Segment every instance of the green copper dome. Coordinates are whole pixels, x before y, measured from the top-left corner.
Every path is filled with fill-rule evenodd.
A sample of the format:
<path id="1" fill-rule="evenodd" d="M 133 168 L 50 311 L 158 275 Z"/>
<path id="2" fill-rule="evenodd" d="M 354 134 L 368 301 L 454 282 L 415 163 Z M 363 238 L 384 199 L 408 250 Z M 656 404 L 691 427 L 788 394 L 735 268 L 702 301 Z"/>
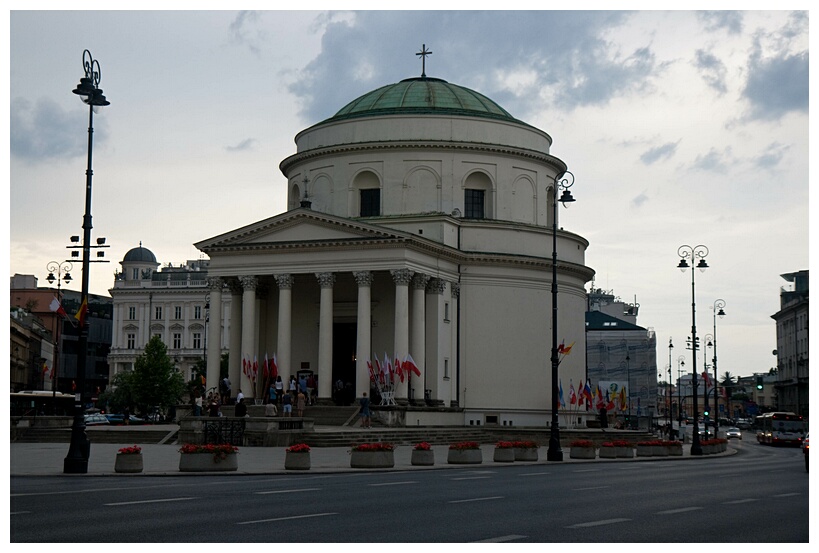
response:
<path id="1" fill-rule="evenodd" d="M 363 95 L 346 105 L 327 121 L 373 116 L 399 114 L 439 114 L 481 117 L 511 121 L 521 123 L 491 99 L 470 89 L 449 83 L 441 79 L 424 77 L 406 79 L 394 84 L 384 86 Z"/>

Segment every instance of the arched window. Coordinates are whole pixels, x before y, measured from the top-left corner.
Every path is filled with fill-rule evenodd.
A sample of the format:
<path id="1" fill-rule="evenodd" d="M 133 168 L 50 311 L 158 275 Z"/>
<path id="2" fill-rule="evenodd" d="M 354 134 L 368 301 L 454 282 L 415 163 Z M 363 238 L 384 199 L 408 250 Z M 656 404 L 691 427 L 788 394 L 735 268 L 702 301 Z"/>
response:
<path id="1" fill-rule="evenodd" d="M 491 201 L 492 182 L 489 176 L 482 172 L 477 171 L 470 174 L 466 179 L 464 186 L 464 218 L 482 219 L 490 217 L 492 212 L 490 199 Z"/>
<path id="2" fill-rule="evenodd" d="M 371 171 L 363 171 L 354 177 L 352 189 L 355 194 L 357 192 L 358 216 L 363 217 L 381 216 L 381 188 L 380 181 L 377 175 Z"/>

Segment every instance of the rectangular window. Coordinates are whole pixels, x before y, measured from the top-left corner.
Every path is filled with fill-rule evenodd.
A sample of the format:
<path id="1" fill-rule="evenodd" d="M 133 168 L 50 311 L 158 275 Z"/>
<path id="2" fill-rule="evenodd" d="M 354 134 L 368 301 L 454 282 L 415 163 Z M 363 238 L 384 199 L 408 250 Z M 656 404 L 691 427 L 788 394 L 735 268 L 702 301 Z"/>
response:
<path id="1" fill-rule="evenodd" d="M 157 320 L 161 320 L 162 318 L 162 307 L 160 306 L 156 306 L 155 309 L 155 319 Z"/>
<path id="2" fill-rule="evenodd" d="M 128 334 L 127 335 L 127 341 L 126 348 L 129 349 L 134 349 L 135 347 L 135 335 L 134 333 L 130 333 Z"/>
<path id="3" fill-rule="evenodd" d="M 444 373 L 443 378 L 447 380 L 450 378 L 449 371 L 449 360 L 445 358 L 444 361 Z"/>
<path id="4" fill-rule="evenodd" d="M 444 304 L 444 322 L 450 322 L 450 305 L 447 301 Z"/>
<path id="5" fill-rule="evenodd" d="M 196 349 L 201 349 L 202 347 L 201 338 L 201 334 L 199 333 L 193 333 L 193 348 Z"/>
<path id="6" fill-rule="evenodd" d="M 128 309 L 128 316 L 129 320 L 135 320 L 136 318 L 136 310 L 135 306 L 130 306 Z"/>
<path id="7" fill-rule="evenodd" d="M 182 319 L 182 307 L 180 306 L 175 306 L 174 309 L 174 318 L 178 320 Z"/>
<path id="8" fill-rule="evenodd" d="M 483 219 L 485 217 L 484 202 L 484 190 L 466 189 L 465 192 L 465 213 L 464 217 L 467 218 Z"/>
<path id="9" fill-rule="evenodd" d="M 202 314 L 201 307 L 202 306 L 198 306 L 198 305 L 194 307 L 194 319 L 201 319 L 202 317 L 201 312 Z"/>
<path id="10" fill-rule="evenodd" d="M 364 189 L 360 191 L 361 195 L 361 203 L 360 216 L 364 217 L 375 216 L 380 216 L 380 189 Z"/>
<path id="11" fill-rule="evenodd" d="M 133 280 L 139 280 L 139 269 L 135 268 L 134 268 L 132 273 L 133 277 Z"/>
<path id="12" fill-rule="evenodd" d="M 181 333 L 174 333 L 173 336 L 173 349 L 181 349 L 182 345 L 182 337 Z"/>

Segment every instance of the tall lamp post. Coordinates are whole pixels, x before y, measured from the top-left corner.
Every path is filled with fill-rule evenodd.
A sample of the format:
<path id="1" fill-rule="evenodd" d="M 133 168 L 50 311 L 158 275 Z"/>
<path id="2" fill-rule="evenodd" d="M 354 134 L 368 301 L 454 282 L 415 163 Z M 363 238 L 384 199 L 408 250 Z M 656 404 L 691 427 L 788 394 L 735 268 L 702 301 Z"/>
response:
<path id="1" fill-rule="evenodd" d="M 628 347 L 626 344 L 626 356 L 625 358 L 627 374 L 627 407 L 628 405 L 627 415 L 628 421 L 627 428 L 632 428 L 631 409 L 631 405 L 630 394 L 631 390 L 630 373 L 630 357 L 628 353 Z"/>
<path id="2" fill-rule="evenodd" d="M 704 414 L 708 412 L 708 416 L 703 418 L 707 429 L 711 412 L 709 408 L 708 391 L 708 372 L 709 366 L 707 362 L 708 358 L 707 350 L 713 346 L 713 336 L 707 333 L 704 337 L 705 344 L 703 354 L 703 383 L 704 391 L 703 395 L 704 401 Z M 714 385 L 713 389 L 715 394 L 715 404 L 714 411 L 716 411 L 716 388 Z"/>
<path id="3" fill-rule="evenodd" d="M 569 189 L 574 183 L 574 175 L 569 171 L 564 171 L 554 177 L 553 218 L 552 233 L 553 237 L 551 294 L 552 298 L 552 334 L 551 357 L 551 423 L 549 443 L 547 454 L 547 461 L 563 461 L 563 454 L 560 443 L 558 412 L 559 407 L 558 388 L 558 333 L 557 329 L 558 317 L 557 297 L 558 293 L 557 280 L 557 205 L 558 201 L 565 205 L 575 201 Z M 557 194 L 561 189 L 563 193 L 558 200 Z"/>
<path id="4" fill-rule="evenodd" d="M 672 362 L 672 351 L 674 347 L 672 342 L 672 338 L 669 338 L 669 346 L 668 344 L 669 352 L 668 377 L 667 396 L 667 421 L 669 433 L 669 438 L 670 440 L 672 424 L 671 417 L 671 409 L 672 397 L 671 392 L 672 370 L 673 365 Z"/>
<path id="5" fill-rule="evenodd" d="M 694 263 L 697 258 L 700 260 L 696 263 L 696 268 L 703 271 L 709 267 L 704 258 L 709 254 L 708 248 L 703 245 L 692 246 L 688 245 L 683 245 L 678 248 L 678 254 L 680 257 L 680 261 L 677 267 L 683 272 L 690 268 L 691 270 L 691 287 L 692 301 L 691 306 L 692 320 L 691 345 L 693 349 L 692 360 L 693 411 L 693 435 L 692 440 L 691 455 L 701 455 L 703 454 L 699 436 L 697 398 L 696 399 L 697 385 L 696 356 L 697 343 L 696 328 L 695 276 L 695 265 Z M 686 261 L 689 257 L 691 260 L 691 265 Z"/>
<path id="6" fill-rule="evenodd" d="M 50 261 L 46 267 L 49 272 L 46 280 L 51 284 L 57 283 L 57 300 L 62 305 L 61 282 L 69 283 L 73 280 L 69 271 L 73 270 L 73 264 L 69 261 L 62 262 Z M 57 389 L 57 373 L 59 365 L 60 337 L 63 321 L 57 317 L 57 323 L 55 331 L 55 351 L 51 374 L 52 378 L 52 399 L 54 415 L 57 415 L 56 391 Z"/>
<path id="7" fill-rule="evenodd" d="M 681 382 L 681 368 L 684 364 L 685 356 L 681 354 L 677 359 L 678 381 L 677 388 L 678 386 L 678 427 L 681 426 L 682 420 L 682 395 L 681 393 L 682 389 Z"/>
<path id="8" fill-rule="evenodd" d="M 89 289 L 89 276 L 91 241 L 91 219 L 93 128 L 94 108 L 110 105 L 103 94 L 102 89 L 98 88 L 101 76 L 100 66 L 88 50 L 84 50 L 83 55 L 84 76 L 77 87 L 72 92 L 80 96 L 83 102 L 89 106 L 88 143 L 85 200 L 85 210 L 83 220 L 83 239 L 81 309 L 86 309 Z M 64 473 L 87 473 L 88 461 L 90 454 L 90 443 L 85 433 L 84 412 L 85 376 L 87 359 L 88 327 L 88 317 L 82 316 L 80 320 L 78 346 L 77 373 L 77 389 L 75 397 L 75 409 L 69 450 L 64 462 Z M 104 244 L 104 239 L 99 239 L 98 244 Z"/>
<path id="9" fill-rule="evenodd" d="M 712 361 L 714 373 L 715 419 L 715 437 L 719 437 L 718 432 L 719 425 L 718 392 L 717 352 L 717 344 L 716 335 L 717 324 L 716 326 L 717 316 L 722 318 L 726 315 L 723 309 L 726 305 L 725 301 L 721 299 L 716 299 L 712 307 L 713 311 L 713 352 L 714 352 Z M 727 406 L 725 410 L 730 410 Z"/>

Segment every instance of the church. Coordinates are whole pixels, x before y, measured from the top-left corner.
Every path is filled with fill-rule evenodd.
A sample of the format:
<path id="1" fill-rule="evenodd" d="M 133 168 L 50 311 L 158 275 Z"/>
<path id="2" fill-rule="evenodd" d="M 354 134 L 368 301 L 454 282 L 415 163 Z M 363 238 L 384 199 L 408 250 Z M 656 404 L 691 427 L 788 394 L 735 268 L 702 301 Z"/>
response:
<path id="1" fill-rule="evenodd" d="M 296 151 L 278 166 L 287 180 L 287 211 L 194 244 L 209 260 L 210 321 L 225 321 L 208 327 L 207 387 L 218 384 L 220 343 L 228 344 L 230 381 L 249 398 L 261 399 L 265 393 L 265 377 L 249 368 L 275 356 L 277 373 L 284 380 L 305 374 L 315 378 L 318 402 L 332 401 L 340 384 L 358 398 L 366 391 L 393 425 L 453 425 L 548 426 L 551 416 L 551 289 L 555 185 L 568 166 L 550 153 L 552 138 L 545 132 L 515 118 L 494 101 L 476 91 L 423 74 L 375 89 L 348 103 L 332 116 L 296 134 Z M 588 240 L 556 225 L 559 341 L 573 345 L 572 354 L 562 356 L 559 371 L 561 386 L 585 380 L 585 286 L 595 272 L 584 264 Z"/>

